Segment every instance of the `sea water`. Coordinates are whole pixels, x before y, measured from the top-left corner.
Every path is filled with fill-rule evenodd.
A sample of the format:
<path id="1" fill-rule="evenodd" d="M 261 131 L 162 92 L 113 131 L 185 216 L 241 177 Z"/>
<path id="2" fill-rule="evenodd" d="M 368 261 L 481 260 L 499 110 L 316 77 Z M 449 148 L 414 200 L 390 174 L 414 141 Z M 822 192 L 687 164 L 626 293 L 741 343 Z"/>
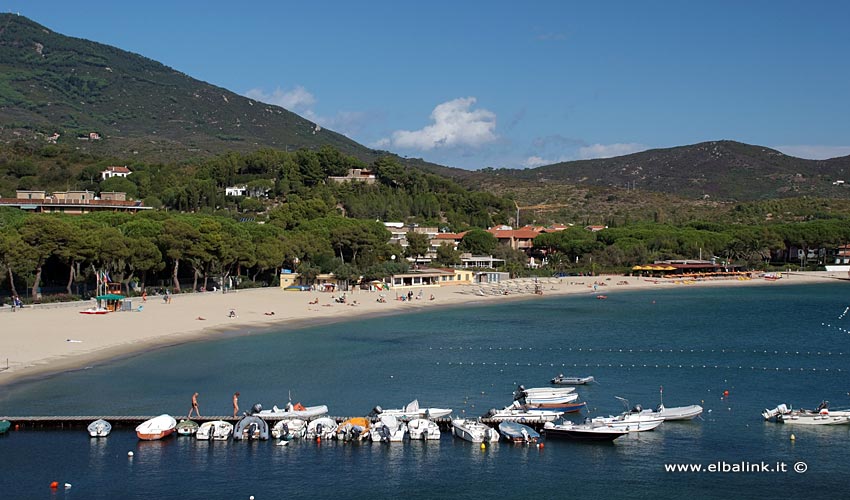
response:
<path id="1" fill-rule="evenodd" d="M 417 398 L 423 406 L 452 408 L 456 416 L 474 417 L 509 404 L 516 385 L 545 386 L 556 375 L 594 376 L 598 382 L 577 389 L 589 409 L 571 419 L 620 413 L 625 408 L 617 396 L 650 409 L 662 398 L 667 407 L 701 404 L 706 412 L 691 422 L 667 422 L 654 431 L 629 435 L 606 445 L 547 440 L 541 448 L 502 443 L 481 447 L 444 434 L 440 442 L 376 444 L 240 442 L 200 442 L 184 437 L 141 443 L 130 429 L 117 429 L 106 439 L 90 439 L 84 430 L 12 432 L 0 439 L 0 498 L 245 498 L 267 499 L 306 495 L 312 498 L 563 498 L 575 496 L 616 498 L 757 497 L 846 491 L 850 454 L 850 427 L 804 428 L 765 422 L 759 413 L 780 403 L 811 408 L 827 398 L 833 408 L 850 407 L 850 318 L 843 317 L 850 301 L 845 282 L 819 285 L 660 289 L 628 293 L 612 290 L 604 301 L 592 294 L 466 306 L 259 334 L 237 331 L 212 340 L 163 349 L 8 388 L 0 395 L 0 415 L 182 415 L 188 413 L 192 393 L 198 391 L 202 415 L 231 415 L 231 394 L 240 391 L 240 407 L 283 405 L 289 400 L 307 405 L 327 404 L 333 416 L 364 416 L 375 406 L 398 408 Z M 669 472 L 665 467 L 678 464 L 712 467 L 718 472 Z M 49 490 L 50 481 L 72 484 L 71 489 Z"/>

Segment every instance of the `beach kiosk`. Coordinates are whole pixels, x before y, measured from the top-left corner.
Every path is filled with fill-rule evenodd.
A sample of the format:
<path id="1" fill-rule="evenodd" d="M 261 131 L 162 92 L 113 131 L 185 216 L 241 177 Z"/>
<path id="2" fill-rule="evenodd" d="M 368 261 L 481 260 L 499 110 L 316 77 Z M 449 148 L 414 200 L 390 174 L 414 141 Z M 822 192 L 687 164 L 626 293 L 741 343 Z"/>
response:
<path id="1" fill-rule="evenodd" d="M 103 309 L 109 312 L 113 312 L 120 311 L 122 307 L 122 304 L 125 298 L 124 296 L 119 294 L 109 293 L 110 294 L 99 295 L 95 297 L 98 302 L 98 308 Z"/>

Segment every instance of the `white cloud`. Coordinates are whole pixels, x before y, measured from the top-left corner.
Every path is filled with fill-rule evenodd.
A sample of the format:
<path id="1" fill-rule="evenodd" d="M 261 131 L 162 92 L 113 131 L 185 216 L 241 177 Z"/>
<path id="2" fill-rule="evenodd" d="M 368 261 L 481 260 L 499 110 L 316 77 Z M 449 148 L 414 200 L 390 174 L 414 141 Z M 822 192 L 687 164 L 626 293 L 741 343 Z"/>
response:
<path id="1" fill-rule="evenodd" d="M 261 89 L 256 88 L 250 90 L 245 93 L 246 97 L 270 104 L 277 105 L 291 111 L 300 112 L 309 112 L 311 106 L 316 103 L 315 97 L 308 91 L 304 87 L 299 85 L 289 90 L 284 90 L 279 87 L 269 94 Z"/>
<path id="2" fill-rule="evenodd" d="M 647 146 L 637 143 L 617 143 L 613 144 L 595 144 L 579 148 L 579 158 L 584 159 L 607 158 L 626 155 L 648 149 Z"/>
<path id="3" fill-rule="evenodd" d="M 533 168 L 553 163 L 539 156 L 534 155 L 525 159 L 521 164 L 523 168 Z"/>
<path id="4" fill-rule="evenodd" d="M 399 130 L 392 133 L 392 137 L 379 140 L 378 143 L 389 145 L 400 148 L 426 150 L 448 147 L 478 146 L 495 141 L 499 137 L 495 134 L 496 122 L 496 114 L 486 109 L 471 109 L 476 102 L 476 97 L 454 99 L 437 105 L 431 113 L 432 124 L 416 131 Z"/>
<path id="5" fill-rule="evenodd" d="M 773 148 L 783 153 L 788 155 L 806 159 L 820 160 L 833 158 L 850 155 L 850 146 L 835 146 L 813 145 L 781 145 Z"/>

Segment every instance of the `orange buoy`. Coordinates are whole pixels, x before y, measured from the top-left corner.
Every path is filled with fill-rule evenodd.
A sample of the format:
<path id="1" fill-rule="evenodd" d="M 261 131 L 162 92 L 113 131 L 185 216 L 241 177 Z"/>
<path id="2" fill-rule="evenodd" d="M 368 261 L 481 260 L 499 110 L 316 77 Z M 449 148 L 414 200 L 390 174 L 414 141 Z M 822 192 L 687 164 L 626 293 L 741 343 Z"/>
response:
<path id="1" fill-rule="evenodd" d="M 50 483 L 50 488 L 53 489 L 57 489 L 59 484 L 58 481 L 54 481 Z"/>
<path id="2" fill-rule="evenodd" d="M 542 448 L 540 449 L 544 448 L 545 444 L 541 442 L 540 444 L 539 442 L 539 448 Z"/>
<path id="3" fill-rule="evenodd" d="M 316 439 L 317 443 L 321 443 L 321 437 L 317 437 Z"/>
<path id="4" fill-rule="evenodd" d="M 724 390 L 723 395 L 726 397 L 730 396 L 729 395 L 729 391 L 728 390 Z"/>

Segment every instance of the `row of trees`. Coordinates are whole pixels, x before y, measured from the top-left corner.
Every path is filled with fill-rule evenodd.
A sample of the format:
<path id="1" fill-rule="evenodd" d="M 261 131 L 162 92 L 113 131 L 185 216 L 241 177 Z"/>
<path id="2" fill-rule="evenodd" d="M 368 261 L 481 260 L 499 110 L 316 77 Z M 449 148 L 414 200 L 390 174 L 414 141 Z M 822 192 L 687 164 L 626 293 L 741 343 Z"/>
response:
<path id="1" fill-rule="evenodd" d="M 409 232 L 407 249 L 389 244 L 390 234 L 380 222 L 343 217 L 328 211 L 321 199 L 295 200 L 272 211 L 267 223 L 241 222 L 227 216 L 150 212 L 134 215 L 118 213 L 97 213 L 74 217 L 55 214 L 28 214 L 15 209 L 0 209 L 0 268 L 9 291 L 17 296 L 20 283 L 31 286 L 34 297 L 43 284 L 62 284 L 70 295 L 75 284 L 92 280 L 95 270 L 108 272 L 114 281 L 146 287 L 153 279 L 169 283 L 178 292 L 182 283 L 191 280 L 193 289 L 237 275 L 256 281 L 274 282 L 282 267 L 294 269 L 310 280 L 320 273 L 333 272 L 343 280 L 379 279 L 408 269 L 404 257 L 418 257 L 428 252 L 430 243 L 425 235 Z M 718 256 L 730 262 L 756 268 L 765 266 L 769 260 L 797 263 L 797 258 L 789 249 L 801 249 L 804 259 L 811 249 L 841 246 L 850 240 L 850 225 L 845 220 L 837 219 L 790 224 L 728 227 L 707 223 L 693 223 L 686 226 L 643 224 L 592 233 L 577 227 L 536 237 L 533 252 L 547 257 L 550 271 L 562 272 L 590 259 L 600 268 L 619 269 L 662 259 Z M 458 265 L 460 253 L 491 254 L 506 261 L 506 269 L 514 274 L 523 274 L 527 255 L 499 244 L 493 235 L 481 229 L 468 230 L 457 251 L 447 245 L 438 249 L 436 265 Z"/>

